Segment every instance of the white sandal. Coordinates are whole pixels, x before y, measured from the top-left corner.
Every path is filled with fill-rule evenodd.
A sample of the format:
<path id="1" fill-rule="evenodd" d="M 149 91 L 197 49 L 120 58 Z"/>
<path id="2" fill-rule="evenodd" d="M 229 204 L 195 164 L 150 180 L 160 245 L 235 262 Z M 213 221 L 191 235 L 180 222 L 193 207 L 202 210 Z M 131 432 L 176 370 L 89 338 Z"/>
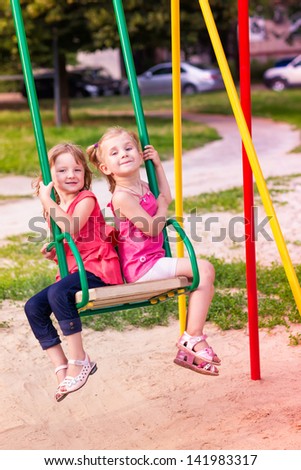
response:
<path id="1" fill-rule="evenodd" d="M 96 363 L 90 361 L 89 356 L 86 354 L 85 360 L 81 361 L 82 360 L 77 360 L 69 359 L 68 364 L 83 366 L 81 372 L 75 377 L 70 376 L 66 376 L 65 378 L 59 386 L 56 396 L 57 401 L 61 401 L 64 398 L 70 393 L 77 391 L 85 385 L 90 375 L 92 375 L 97 371 L 97 367 Z"/>
<path id="2" fill-rule="evenodd" d="M 67 395 L 63 394 L 61 394 L 59 390 L 61 385 L 62 385 L 63 381 L 58 385 L 57 390 L 55 396 L 56 401 L 58 402 L 63 400 Z M 68 368 L 68 365 L 66 364 L 65 364 L 58 366 L 55 370 L 55 374 L 56 374 L 60 371 Z"/>
<path id="3" fill-rule="evenodd" d="M 221 361 L 219 362 L 214 359 L 217 355 L 210 346 L 198 351 L 195 351 L 194 348 L 196 344 L 206 340 L 207 335 L 197 336 L 191 336 L 185 331 L 178 341 L 176 345 L 179 349 L 183 351 L 191 354 L 197 358 L 202 360 L 210 364 L 217 365 L 217 366 L 221 365 Z"/>

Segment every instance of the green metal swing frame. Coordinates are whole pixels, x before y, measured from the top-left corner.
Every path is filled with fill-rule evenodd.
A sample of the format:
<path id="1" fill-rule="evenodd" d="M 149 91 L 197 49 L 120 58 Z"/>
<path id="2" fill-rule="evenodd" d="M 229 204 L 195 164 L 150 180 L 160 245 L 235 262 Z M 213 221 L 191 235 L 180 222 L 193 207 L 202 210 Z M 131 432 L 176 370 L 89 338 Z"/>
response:
<path id="1" fill-rule="evenodd" d="M 178 295 L 186 294 L 195 289 L 199 283 L 199 274 L 196 256 L 192 245 L 185 232 L 176 219 L 167 219 L 166 226 L 171 225 L 185 245 L 192 267 L 192 282 L 182 279 L 178 287 L 171 287 L 168 291 L 149 295 L 147 299 L 139 300 L 132 299 L 125 302 L 94 308 L 90 298 L 91 292 L 96 290 L 89 290 L 84 264 L 76 246 L 70 234 L 62 231 L 51 218 L 51 228 L 54 241 L 48 245 L 48 250 L 55 247 L 57 255 L 60 274 L 62 278 L 68 275 L 68 270 L 63 240 L 66 240 L 76 260 L 80 277 L 81 291 L 76 294 L 77 307 L 81 316 L 90 315 L 152 305 Z M 44 184 L 50 184 L 51 176 L 39 107 L 32 70 L 24 24 L 19 0 L 10 0 L 16 33 L 31 117 L 42 176 Z M 123 7 L 121 0 L 112 0 L 114 9 L 131 96 L 140 141 L 142 149 L 149 144 L 149 139 L 135 69 Z M 146 161 L 146 171 L 151 191 L 157 197 L 159 193 L 154 164 L 150 161 Z M 164 238 L 164 248 L 167 256 L 171 256 L 171 252 L 166 227 L 163 232 Z M 101 298 L 101 293 L 105 294 L 106 286 L 98 289 Z M 135 283 L 126 285 L 128 290 L 137 286 Z M 139 283 L 147 288 L 151 285 L 152 281 L 147 283 Z M 113 286 L 115 290 L 121 286 Z M 54 192 L 52 191 L 52 197 L 54 200 Z"/>

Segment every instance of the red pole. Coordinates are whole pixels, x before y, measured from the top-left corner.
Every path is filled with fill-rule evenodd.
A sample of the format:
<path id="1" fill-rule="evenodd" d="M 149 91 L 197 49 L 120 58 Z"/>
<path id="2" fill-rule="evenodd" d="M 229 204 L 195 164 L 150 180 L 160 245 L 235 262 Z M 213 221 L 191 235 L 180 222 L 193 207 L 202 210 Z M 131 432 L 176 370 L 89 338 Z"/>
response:
<path id="1" fill-rule="evenodd" d="M 243 179 L 244 195 L 245 234 L 246 240 L 245 246 L 246 254 L 246 276 L 248 307 L 249 335 L 251 380 L 260 380 L 259 338 L 258 329 L 258 314 L 257 291 L 256 266 L 256 258 L 254 228 L 254 214 L 253 209 L 254 205 L 253 188 L 253 177 L 251 168 L 244 146 L 242 146 Z M 240 100 L 247 124 L 251 134 L 251 111 L 250 56 L 249 33 L 249 5 L 248 0 L 238 0 L 238 27 L 239 49 L 240 89 Z"/>

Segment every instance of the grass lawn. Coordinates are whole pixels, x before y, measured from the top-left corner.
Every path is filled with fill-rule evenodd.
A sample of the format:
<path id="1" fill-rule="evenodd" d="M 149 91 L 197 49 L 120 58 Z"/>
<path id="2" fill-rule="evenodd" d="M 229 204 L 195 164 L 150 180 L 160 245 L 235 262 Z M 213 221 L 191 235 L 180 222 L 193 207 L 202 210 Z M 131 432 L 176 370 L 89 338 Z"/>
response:
<path id="1" fill-rule="evenodd" d="M 53 100 L 45 100 L 41 102 L 41 116 L 47 149 L 61 141 L 73 141 L 85 148 L 97 140 L 107 127 L 114 125 L 119 125 L 136 130 L 136 125 L 134 117 L 130 115 L 133 111 L 130 98 L 125 96 L 78 99 L 71 100 L 71 110 L 72 124 L 58 128 L 54 127 Z M 33 176 L 39 172 L 38 159 L 30 116 L 28 108 L 19 110 L 0 110 L 0 173 L 12 173 Z M 286 90 L 281 93 L 263 89 L 257 89 L 252 92 L 252 116 L 260 116 L 290 123 L 301 129 L 301 116 L 300 112 L 301 90 Z M 158 149 L 162 159 L 172 158 L 173 152 L 173 120 L 157 117 L 149 117 L 148 112 L 168 112 L 172 116 L 172 97 L 149 97 L 143 97 L 143 106 L 146 116 L 146 122 L 151 143 Z M 232 114 L 232 110 L 225 90 L 216 92 L 199 94 L 191 96 L 183 96 L 182 103 L 182 112 L 221 114 Z M 209 142 L 219 138 L 215 130 L 202 124 L 190 122 L 183 118 L 182 129 L 182 141 L 183 151 L 202 146 Z"/>
<path id="2" fill-rule="evenodd" d="M 71 141 L 85 148 L 98 140 L 108 127 L 117 125 L 137 131 L 135 117 L 128 114 L 132 111 L 129 97 L 108 97 L 104 98 L 73 100 L 71 106 L 72 124 L 59 128 L 55 127 L 51 101 L 44 101 L 41 105 L 41 116 L 47 149 L 60 142 L 65 141 Z M 39 167 L 38 158 L 29 110 L 11 111 L 0 111 L 0 145 L 1 149 L 0 160 L 0 173 L 12 173 L 33 176 L 39 173 Z M 173 123 L 171 118 L 147 117 L 147 125 L 150 141 L 159 151 L 162 160 L 171 158 L 173 154 Z M 209 142 L 219 138 L 217 132 L 205 125 L 183 120 L 183 151 L 202 146 Z M 118 115 L 114 115 L 119 105 Z"/>

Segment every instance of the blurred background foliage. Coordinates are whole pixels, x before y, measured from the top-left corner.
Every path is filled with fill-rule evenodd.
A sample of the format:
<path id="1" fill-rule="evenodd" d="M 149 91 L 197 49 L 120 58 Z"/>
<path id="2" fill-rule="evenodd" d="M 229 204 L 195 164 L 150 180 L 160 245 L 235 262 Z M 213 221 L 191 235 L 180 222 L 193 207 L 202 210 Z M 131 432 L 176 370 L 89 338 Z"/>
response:
<path id="1" fill-rule="evenodd" d="M 53 67 L 53 54 L 52 50 L 54 37 L 58 40 L 60 55 L 64 57 L 64 62 L 70 64 L 75 63 L 78 51 L 90 52 L 110 48 L 116 48 L 120 45 L 112 3 L 106 0 L 20 0 L 33 68 Z M 123 4 L 135 61 L 136 71 L 140 74 L 155 63 L 158 49 L 171 49 L 170 24 L 170 0 L 161 0 L 161 2 L 146 2 L 142 0 L 125 0 Z M 180 0 L 181 20 L 181 49 L 186 59 L 193 55 L 207 54 L 213 64 L 215 59 L 208 33 L 198 1 Z M 0 0 L 0 50 L 1 74 L 22 73 L 11 10 L 10 0 Z M 235 64 L 237 60 L 237 0 L 227 0 L 226 6 L 224 0 L 211 0 L 210 4 L 226 55 L 229 61 Z M 300 1 L 294 0 L 249 0 L 250 15 L 263 15 L 267 18 L 273 18 L 280 7 L 284 5 L 288 15 L 296 14 L 300 9 Z"/>

